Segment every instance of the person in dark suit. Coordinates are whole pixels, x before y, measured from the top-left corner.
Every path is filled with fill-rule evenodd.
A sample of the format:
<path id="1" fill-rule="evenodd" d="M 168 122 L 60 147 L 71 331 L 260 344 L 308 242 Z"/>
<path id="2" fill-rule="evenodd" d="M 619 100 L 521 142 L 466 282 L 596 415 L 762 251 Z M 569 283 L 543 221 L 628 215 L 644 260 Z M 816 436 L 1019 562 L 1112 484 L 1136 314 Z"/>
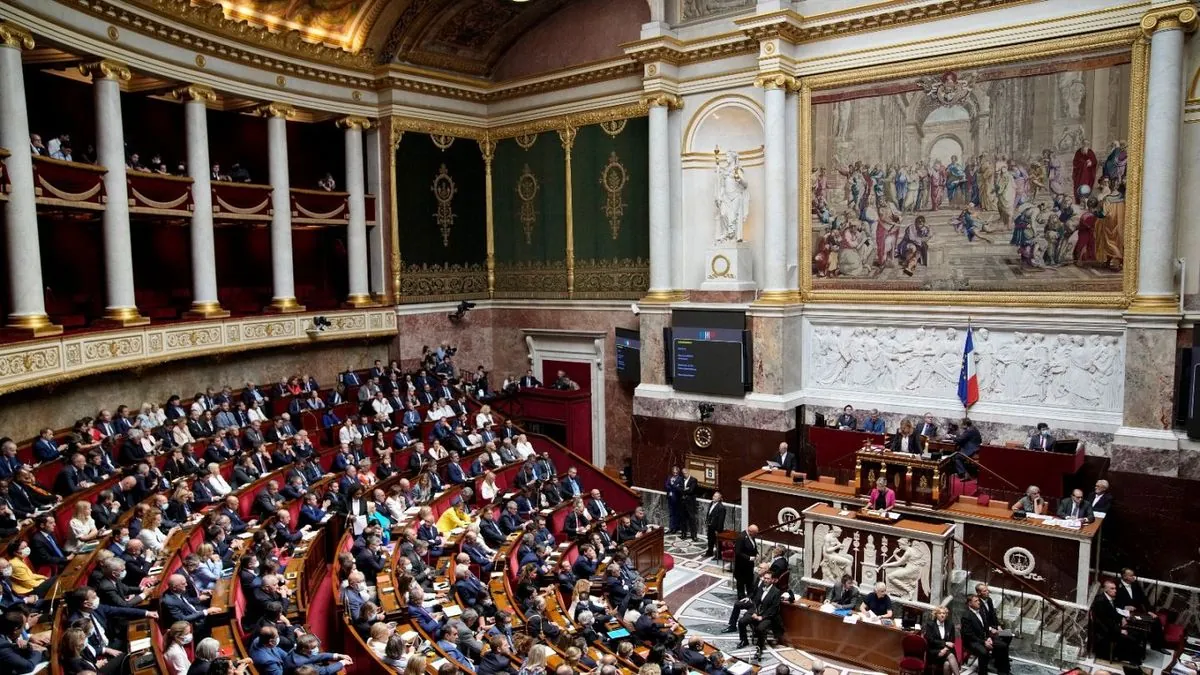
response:
<path id="1" fill-rule="evenodd" d="M 825 601 L 841 609 L 853 609 L 858 607 L 863 603 L 860 599 L 858 590 L 855 585 L 854 580 L 850 575 L 846 574 L 841 578 L 839 585 L 831 589 L 828 593 Z"/>
<path id="2" fill-rule="evenodd" d="M 988 666 L 998 659 L 1000 649 L 1004 651 L 1005 661 L 1007 661 L 1007 648 L 992 635 L 988 627 L 980 597 L 973 594 L 967 598 L 967 610 L 962 617 L 960 625 L 964 650 L 977 657 L 976 671 L 981 675 L 986 675 L 988 671 Z M 1007 673 L 1006 667 L 1001 673 Z"/>
<path id="3" fill-rule="evenodd" d="M 1092 509 L 1090 501 L 1084 499 L 1083 492 L 1079 489 L 1075 489 L 1069 498 L 1060 501 L 1057 514 L 1060 519 L 1077 519 L 1089 522 L 1094 520 Z"/>
<path id="4" fill-rule="evenodd" d="M 126 564 L 124 560 L 115 557 L 104 561 L 101 565 L 102 578 L 95 587 L 102 604 L 110 606 L 129 607 L 136 606 L 144 600 L 145 596 L 126 585 L 123 581 L 125 577 Z"/>
<path id="5" fill-rule="evenodd" d="M 185 578 L 178 574 L 172 574 L 167 581 L 167 587 L 160 600 L 160 618 L 164 626 L 168 626 L 177 621 L 184 621 L 192 624 L 195 630 L 202 633 L 207 637 L 208 630 L 207 617 L 220 611 L 218 608 L 204 607 L 202 603 L 187 596 L 187 583 Z M 255 603 L 248 603 L 248 608 Z"/>
<path id="6" fill-rule="evenodd" d="M 705 526 L 707 541 L 705 556 L 711 557 L 715 560 L 720 560 L 721 551 L 719 550 L 718 541 L 719 534 L 725 530 L 726 508 L 723 502 L 723 498 L 720 492 L 714 492 L 710 505 L 705 516 Z"/>
<path id="7" fill-rule="evenodd" d="M 847 404 L 843 409 L 843 413 L 836 418 L 835 425 L 838 429 L 847 430 L 854 430 L 858 428 L 857 420 L 854 414 L 853 406 Z"/>
<path id="8" fill-rule="evenodd" d="M 929 439 L 935 438 L 939 432 L 933 414 L 927 412 L 924 416 L 923 420 L 916 428 L 916 433 Z"/>
<path id="9" fill-rule="evenodd" d="M 697 541 L 697 529 L 698 495 L 700 488 L 698 481 L 691 473 L 684 475 L 681 505 L 681 522 L 682 528 L 681 537 Z"/>
<path id="10" fill-rule="evenodd" d="M 30 536 L 29 543 L 31 552 L 29 558 L 35 567 L 46 566 L 54 567 L 58 571 L 67 564 L 69 559 L 59 543 L 54 533 L 56 522 L 54 515 L 44 515 L 37 519 L 38 531 Z"/>
<path id="11" fill-rule="evenodd" d="M 758 526 L 752 523 L 747 529 L 741 532 L 735 543 L 735 554 L 733 570 L 737 596 L 739 600 L 748 596 L 754 587 L 755 581 L 755 565 L 758 551 L 756 538 L 758 533 Z"/>
<path id="12" fill-rule="evenodd" d="M 982 442 L 981 434 L 969 418 L 963 418 L 961 422 L 961 428 L 954 441 L 957 452 L 962 456 L 955 456 L 955 470 L 960 480 L 967 480 L 970 476 L 963 456 L 970 458 L 977 454 Z"/>
<path id="13" fill-rule="evenodd" d="M 688 667 L 702 672 L 707 670 L 709 664 L 708 659 L 704 653 L 704 645 L 703 638 L 692 634 L 680 648 L 677 653 L 679 660 L 683 661 Z"/>
<path id="14" fill-rule="evenodd" d="M 921 436 L 914 429 L 912 422 L 906 418 L 901 423 L 898 433 L 892 435 L 889 445 L 889 449 L 893 452 L 901 452 L 915 454 L 920 454 L 922 450 Z"/>
<path id="15" fill-rule="evenodd" d="M 749 646 L 748 629 L 753 629 L 756 639 L 755 661 L 761 659 L 767 632 L 771 629 L 779 615 L 781 592 L 775 585 L 776 578 L 768 571 L 762 574 L 762 582 L 748 597 L 748 605 L 742 613 L 737 623 L 740 641 L 737 647 L 739 649 Z"/>
<path id="16" fill-rule="evenodd" d="M 1031 450 L 1048 451 L 1052 450 L 1055 440 L 1050 433 L 1048 424 L 1039 421 L 1035 432 L 1030 436 L 1026 447 Z"/>
<path id="17" fill-rule="evenodd" d="M 44 646 L 31 642 L 25 643 L 21 647 L 21 637 L 25 627 L 24 615 L 19 613 L 9 613 L 0 618 L 0 670 L 11 673 L 29 673 L 36 667 L 49 659 Z M 21 620 L 12 620 L 17 617 Z"/>
<path id="18" fill-rule="evenodd" d="M 932 667 L 934 675 L 954 675 L 958 675 L 960 671 L 955 650 L 955 643 L 956 635 L 954 625 L 949 620 L 949 609 L 944 606 L 934 607 L 932 619 L 925 623 L 922 631 L 927 643 L 926 662 Z"/>
<path id="19" fill-rule="evenodd" d="M 1116 584 L 1116 594 L 1114 599 L 1116 606 L 1127 610 L 1145 612 L 1151 609 L 1147 597 L 1138 580 L 1134 570 L 1130 568 L 1124 568 L 1121 572 L 1121 577 Z"/>
<path id="20" fill-rule="evenodd" d="M 776 466 L 781 469 L 786 471 L 791 470 L 795 471 L 796 465 L 796 459 L 794 454 L 789 452 L 788 444 L 782 441 L 779 445 L 778 452 L 770 459 L 769 464 Z"/>
<path id="21" fill-rule="evenodd" d="M 279 483 L 275 480 L 270 480 L 265 488 L 256 498 L 254 504 L 255 512 L 262 516 L 268 516 L 276 512 L 284 501 L 283 497 L 279 490 Z"/>
<path id="22" fill-rule="evenodd" d="M 680 467 L 676 465 L 671 467 L 671 472 L 666 481 L 665 488 L 667 496 L 669 516 L 669 528 L 666 534 L 676 534 L 682 530 L 683 508 L 682 504 L 683 478 Z"/>
<path id="23" fill-rule="evenodd" d="M 590 521 L 588 517 L 586 509 L 580 502 L 571 513 L 569 513 L 564 521 L 564 526 L 563 531 L 570 539 L 578 539 L 586 536 Z"/>
<path id="24" fill-rule="evenodd" d="M 1093 638 L 1094 653 L 1097 657 L 1113 661 L 1123 661 L 1140 665 L 1144 656 L 1144 651 L 1130 635 L 1126 627 L 1127 620 L 1120 614 L 1117 599 L 1117 584 L 1111 580 L 1104 580 L 1101 592 L 1097 595 L 1090 608 L 1090 627 Z"/>
<path id="25" fill-rule="evenodd" d="M 68 466 L 61 470 L 55 480 L 54 490 L 56 494 L 66 497 L 80 490 L 85 489 L 95 484 L 85 474 L 86 458 L 82 453 L 74 453 L 70 458 Z"/>
<path id="26" fill-rule="evenodd" d="M 1097 481 L 1094 488 L 1094 492 L 1089 498 L 1093 514 L 1099 513 L 1106 514 L 1111 511 L 1113 499 L 1109 491 L 1109 481 L 1101 479 Z"/>
<path id="27" fill-rule="evenodd" d="M 658 609 L 656 605 L 650 604 L 634 624 L 635 634 L 641 640 L 657 644 L 666 644 L 671 636 L 666 627 L 658 622 Z"/>

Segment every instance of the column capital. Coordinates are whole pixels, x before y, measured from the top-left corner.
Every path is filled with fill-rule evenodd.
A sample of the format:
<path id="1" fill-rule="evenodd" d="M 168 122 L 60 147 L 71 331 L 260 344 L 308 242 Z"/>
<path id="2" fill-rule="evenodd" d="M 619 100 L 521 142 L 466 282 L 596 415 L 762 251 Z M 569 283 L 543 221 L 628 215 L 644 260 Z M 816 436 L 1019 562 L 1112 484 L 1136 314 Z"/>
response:
<path id="1" fill-rule="evenodd" d="M 114 80 L 120 82 L 128 82 L 133 75 L 128 65 L 118 61 L 109 59 L 102 60 L 81 64 L 77 67 L 81 73 L 92 77 L 94 81 L 98 79 Z"/>
<path id="2" fill-rule="evenodd" d="M 777 71 L 758 74 L 754 83 L 755 87 L 762 88 L 767 90 L 776 89 L 782 89 L 786 91 L 797 91 L 800 86 L 797 78 L 789 74 Z"/>
<path id="3" fill-rule="evenodd" d="M 577 135 L 577 128 L 572 126 L 567 126 L 557 132 L 560 138 L 561 143 L 565 151 L 569 154 L 573 148 L 574 143 Z"/>
<path id="4" fill-rule="evenodd" d="M 290 119 L 296 116 L 296 110 L 292 105 L 282 102 L 271 102 L 256 107 L 252 109 L 251 114 L 262 117 Z"/>
<path id="5" fill-rule="evenodd" d="M 478 143 L 484 160 L 486 164 L 490 165 L 494 158 L 495 152 L 497 145 L 497 141 L 485 136 L 485 138 L 478 140 Z"/>
<path id="6" fill-rule="evenodd" d="M 0 22 L 0 44 L 7 47 L 29 50 L 34 48 L 35 44 L 32 33 L 21 27 L 10 22 Z"/>
<path id="7" fill-rule="evenodd" d="M 373 125 L 371 120 L 367 118 L 359 116 L 347 116 L 341 118 L 336 121 L 336 125 L 340 128 L 362 130 L 370 129 Z"/>
<path id="8" fill-rule="evenodd" d="M 642 102 L 650 107 L 665 107 L 669 110 L 680 110 L 683 106 L 683 99 L 679 95 L 662 91 L 644 93 L 642 97 Z"/>
<path id="9" fill-rule="evenodd" d="M 183 102 L 201 102 L 206 104 L 211 103 L 216 101 L 217 95 L 213 89 L 205 85 L 197 84 L 190 84 L 176 88 L 169 93 L 170 98 Z"/>
<path id="10" fill-rule="evenodd" d="M 1190 33 L 1195 31 L 1200 23 L 1200 18 L 1195 7 L 1190 4 L 1183 4 L 1149 11 L 1141 17 L 1140 28 L 1145 37 L 1150 37 L 1156 32 L 1168 30 L 1183 30 Z"/>

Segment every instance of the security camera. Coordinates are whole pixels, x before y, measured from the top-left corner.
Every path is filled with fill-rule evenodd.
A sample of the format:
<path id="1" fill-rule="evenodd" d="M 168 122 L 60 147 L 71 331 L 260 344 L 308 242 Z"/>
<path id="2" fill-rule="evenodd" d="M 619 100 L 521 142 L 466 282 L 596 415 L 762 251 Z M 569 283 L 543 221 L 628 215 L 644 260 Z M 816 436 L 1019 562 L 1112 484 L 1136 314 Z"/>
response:
<path id="1" fill-rule="evenodd" d="M 640 314 L 640 309 L 637 303 L 631 303 L 630 308 L 631 312 L 636 316 Z"/>

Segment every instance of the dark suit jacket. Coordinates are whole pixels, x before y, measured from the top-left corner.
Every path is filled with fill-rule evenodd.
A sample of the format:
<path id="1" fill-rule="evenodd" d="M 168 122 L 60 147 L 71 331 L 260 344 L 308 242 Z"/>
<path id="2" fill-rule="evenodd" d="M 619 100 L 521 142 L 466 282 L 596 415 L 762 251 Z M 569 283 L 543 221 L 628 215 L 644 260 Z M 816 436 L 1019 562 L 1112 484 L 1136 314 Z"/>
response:
<path id="1" fill-rule="evenodd" d="M 29 544 L 31 552 L 29 558 L 35 566 L 48 565 L 60 568 L 68 562 L 65 555 L 58 555 L 54 550 L 48 541 L 45 533 L 38 532 L 30 536 L 29 540 Z M 56 541 L 59 550 L 62 551 L 62 544 Z"/>
<path id="2" fill-rule="evenodd" d="M 65 497 L 83 488 L 78 484 L 88 480 L 83 470 L 75 468 L 74 466 L 69 466 L 61 470 L 55 481 L 55 493 Z"/>
<path id="3" fill-rule="evenodd" d="M 985 642 L 990 636 L 986 626 L 979 621 L 973 612 L 968 609 L 963 614 L 960 623 L 963 648 L 974 655 L 984 654 L 988 652 Z M 981 607 L 981 615 L 983 612 Z"/>
<path id="4" fill-rule="evenodd" d="M 1118 605 L 1111 601 L 1101 591 L 1091 605 L 1091 626 L 1097 641 L 1109 644 L 1114 644 L 1120 634 L 1122 617 L 1117 611 Z M 1097 649 L 1096 654 L 1107 656 L 1107 652 Z"/>
<path id="5" fill-rule="evenodd" d="M 1099 499 L 1097 502 L 1095 492 L 1089 495 L 1085 495 L 1085 501 L 1092 505 L 1093 513 L 1097 512 L 1106 513 L 1110 510 L 1113 500 L 1110 492 L 1107 491 L 1100 495 Z"/>
<path id="6" fill-rule="evenodd" d="M 186 599 L 181 595 L 173 593 L 164 593 L 160 600 L 159 612 L 161 625 L 168 626 L 177 621 L 184 621 L 194 624 L 204 619 L 203 606 Z M 248 607 L 254 603 L 247 603 Z"/>
<path id="7" fill-rule="evenodd" d="M 922 422 L 915 428 L 915 433 L 926 436 L 928 438 L 933 438 L 937 436 L 937 426 L 932 424 Z"/>
<path id="8" fill-rule="evenodd" d="M 928 658 L 931 660 L 938 659 L 937 655 L 940 650 L 946 647 L 947 642 L 953 644 L 956 636 L 954 624 L 948 620 L 943 624 L 945 632 L 945 636 L 943 639 L 939 634 L 937 625 L 935 620 L 930 620 L 923 625 L 923 634 L 927 641 L 927 648 Z M 953 646 L 951 646 L 951 653 L 953 653 Z"/>
<path id="9" fill-rule="evenodd" d="M 1122 608 L 1129 606 L 1144 610 L 1149 608 L 1149 602 L 1139 582 L 1135 581 L 1132 585 L 1132 596 L 1130 593 L 1120 581 L 1117 581 L 1117 591 L 1115 602 L 1117 607 Z"/>
<path id="10" fill-rule="evenodd" d="M 795 456 L 793 452 L 788 452 L 781 457 L 778 453 L 774 454 L 770 457 L 769 461 L 778 464 L 783 470 L 795 470 Z"/>
<path id="11" fill-rule="evenodd" d="M 762 588 L 754 598 L 755 608 L 755 613 L 762 617 L 763 621 L 771 622 L 779 613 L 782 593 L 772 584 Z"/>
<path id="12" fill-rule="evenodd" d="M 848 590 L 839 583 L 835 587 L 830 590 L 826 598 L 826 601 L 839 607 L 848 608 L 857 608 L 860 604 L 858 590 L 852 585 Z"/>
<path id="13" fill-rule="evenodd" d="M 956 448 L 966 456 L 972 456 L 977 453 L 979 448 L 982 444 L 982 438 L 978 428 L 972 427 L 962 430 L 955 439 Z"/>
<path id="14" fill-rule="evenodd" d="M 726 516 L 726 508 L 723 502 L 710 506 L 705 519 L 706 531 L 712 533 L 724 531 L 725 520 Z"/>
<path id="15" fill-rule="evenodd" d="M 122 582 L 105 578 L 97 585 L 95 589 L 101 603 L 105 605 L 125 607 L 135 606 L 126 601 L 128 595 L 134 595 L 135 591 L 127 586 Z"/>
<path id="16" fill-rule="evenodd" d="M 1085 496 L 1081 501 L 1076 512 L 1076 517 L 1089 521 L 1094 518 L 1090 501 Z M 1072 508 L 1072 498 L 1068 496 L 1061 500 L 1059 504 L 1057 513 L 1060 518 L 1069 518 Z"/>
<path id="17" fill-rule="evenodd" d="M 740 575 L 748 578 L 753 576 L 754 564 L 757 554 L 757 549 L 754 542 L 750 537 L 746 531 L 742 531 L 737 538 L 735 545 L 735 558 L 734 563 L 735 577 Z"/>
<path id="18" fill-rule="evenodd" d="M 909 441 L 908 452 L 914 454 L 920 454 L 922 447 L 920 435 L 915 432 L 909 436 Z M 890 444 L 890 450 L 894 452 L 901 452 L 902 438 L 902 434 L 897 433 L 892 436 Z"/>

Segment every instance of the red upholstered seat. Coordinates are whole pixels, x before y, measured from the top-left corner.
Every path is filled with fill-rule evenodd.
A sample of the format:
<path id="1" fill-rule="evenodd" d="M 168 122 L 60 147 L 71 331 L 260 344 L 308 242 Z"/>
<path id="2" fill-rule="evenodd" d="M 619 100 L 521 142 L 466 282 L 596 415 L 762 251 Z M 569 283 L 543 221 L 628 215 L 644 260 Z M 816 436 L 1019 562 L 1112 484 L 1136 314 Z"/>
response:
<path id="1" fill-rule="evenodd" d="M 976 498 L 978 506 L 987 506 L 990 502 L 990 496 L 985 493 L 979 493 Z"/>
<path id="2" fill-rule="evenodd" d="M 925 666 L 925 660 L 914 657 L 903 657 L 900 661 L 899 667 L 900 675 L 923 675 Z"/>
<path id="3" fill-rule="evenodd" d="M 927 641 L 923 636 L 915 634 L 906 634 L 902 640 L 902 651 L 905 656 L 918 658 L 923 661 L 927 650 Z"/>

